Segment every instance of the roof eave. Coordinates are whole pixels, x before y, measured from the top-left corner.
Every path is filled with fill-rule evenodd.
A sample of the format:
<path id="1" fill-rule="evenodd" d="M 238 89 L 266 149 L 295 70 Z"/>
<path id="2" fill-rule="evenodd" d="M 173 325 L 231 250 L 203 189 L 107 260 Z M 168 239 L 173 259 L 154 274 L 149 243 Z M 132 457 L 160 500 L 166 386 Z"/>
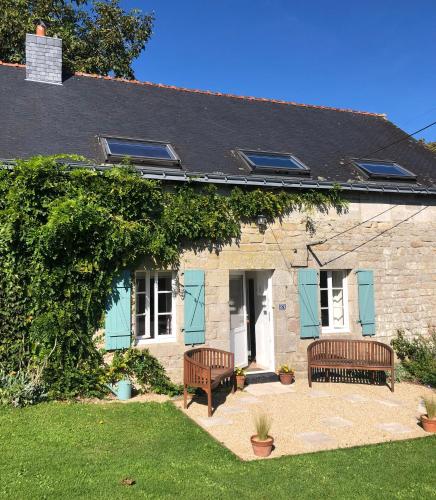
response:
<path id="1" fill-rule="evenodd" d="M 174 171 L 167 170 L 159 172 L 152 172 L 145 169 L 139 169 L 142 178 L 168 181 L 185 182 L 190 181 L 202 183 L 222 184 L 243 186 L 303 189 L 316 189 L 327 190 L 339 185 L 345 191 L 364 192 L 387 193 L 405 194 L 436 195 L 436 188 L 417 186 L 404 186 L 396 184 L 377 184 L 344 182 L 324 181 L 308 180 L 292 178 L 287 179 L 282 177 L 278 178 L 251 175 L 247 176 L 240 175 L 209 173 Z"/>
<path id="2" fill-rule="evenodd" d="M 293 178 L 276 177 L 256 175 L 240 175 L 217 173 L 190 172 L 172 169 L 149 169 L 141 167 L 136 167 L 142 178 L 172 182 L 193 182 L 235 186 L 267 187 L 274 188 L 328 190 L 338 185 L 342 190 L 352 192 L 385 193 L 423 195 L 436 196 L 436 187 L 431 187 L 391 184 L 377 184 L 312 180 Z M 115 165 L 93 164 L 87 164 L 80 162 L 64 162 L 72 168 L 88 168 L 94 170 L 107 170 Z M 5 168 L 13 168 L 14 160 L 0 160 L 0 164 Z"/>

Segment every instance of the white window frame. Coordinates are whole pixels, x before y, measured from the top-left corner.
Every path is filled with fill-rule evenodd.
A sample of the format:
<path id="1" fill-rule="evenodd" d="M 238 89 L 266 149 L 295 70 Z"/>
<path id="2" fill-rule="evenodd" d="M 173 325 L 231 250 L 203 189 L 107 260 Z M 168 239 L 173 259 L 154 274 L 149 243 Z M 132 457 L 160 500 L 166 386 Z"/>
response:
<path id="1" fill-rule="evenodd" d="M 342 283 L 344 324 L 342 327 L 327 326 L 322 326 L 322 315 L 321 318 L 321 333 L 349 333 L 349 315 L 348 292 L 348 273 L 346 270 L 336 269 L 330 270 L 321 270 L 320 272 L 327 272 L 327 285 L 328 299 L 329 325 L 333 325 L 333 287 L 332 272 L 342 272 L 343 274 Z M 321 290 L 326 290 L 320 286 L 320 309 L 321 307 Z"/>
<path id="2" fill-rule="evenodd" d="M 135 329 L 136 341 L 138 345 L 147 344 L 174 342 L 176 341 L 176 277 L 174 272 L 168 271 L 157 271 L 143 270 L 135 272 Z M 158 312 L 158 293 L 171 293 L 171 335 L 158 335 L 158 316 L 168 316 L 169 314 Z M 160 274 L 171 274 L 171 292 L 159 292 L 158 287 L 158 278 Z M 151 335 L 150 328 L 151 324 L 150 319 L 150 290 L 151 278 L 154 278 L 154 339 Z M 136 308 L 136 303 L 138 295 L 145 295 L 146 299 L 146 304 L 145 313 L 138 314 Z M 138 275 L 145 275 L 145 292 L 138 292 L 136 289 L 136 280 Z M 137 326 L 139 317 L 145 317 L 145 335 L 141 336 L 137 335 Z"/>

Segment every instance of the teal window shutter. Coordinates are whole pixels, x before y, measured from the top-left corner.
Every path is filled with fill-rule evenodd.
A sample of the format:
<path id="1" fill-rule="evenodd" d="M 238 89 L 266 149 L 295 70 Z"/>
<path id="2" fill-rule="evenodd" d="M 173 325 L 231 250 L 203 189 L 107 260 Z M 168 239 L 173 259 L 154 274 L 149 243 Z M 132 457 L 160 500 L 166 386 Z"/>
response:
<path id="1" fill-rule="evenodd" d="M 205 343 L 205 273 L 201 270 L 186 270 L 184 274 L 184 343 L 188 345 Z"/>
<path id="2" fill-rule="evenodd" d="M 111 350 L 129 348 L 131 344 L 131 290 L 132 288 L 130 271 L 125 269 L 119 276 L 115 278 L 113 283 L 112 292 L 108 300 L 106 311 L 105 324 L 105 350 Z"/>
<path id="3" fill-rule="evenodd" d="M 359 313 L 359 322 L 362 328 L 362 335 L 366 336 L 375 335 L 375 316 L 374 293 L 374 288 L 373 271 L 369 270 L 357 270 L 358 293 Z"/>
<path id="4" fill-rule="evenodd" d="M 320 336 L 319 302 L 318 279 L 318 272 L 313 269 L 298 269 L 298 285 L 300 308 L 300 338 L 316 338 Z"/>

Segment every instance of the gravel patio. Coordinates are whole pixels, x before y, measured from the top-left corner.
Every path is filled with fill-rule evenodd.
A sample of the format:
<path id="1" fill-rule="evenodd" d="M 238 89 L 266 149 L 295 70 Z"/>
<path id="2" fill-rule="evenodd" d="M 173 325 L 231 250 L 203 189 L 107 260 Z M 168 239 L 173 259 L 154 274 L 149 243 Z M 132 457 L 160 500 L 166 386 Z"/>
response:
<path id="1" fill-rule="evenodd" d="M 254 416 L 258 413 L 266 413 L 271 417 L 272 425 L 271 433 L 275 439 L 275 446 L 271 458 L 310 452 L 428 436 L 419 424 L 419 416 L 425 412 L 421 397 L 433 394 L 431 389 L 407 383 L 396 384 L 394 394 L 385 386 L 352 384 L 346 383 L 314 383 L 311 390 L 306 381 L 298 380 L 290 386 L 282 385 L 278 382 L 250 385 L 234 394 L 222 389 L 214 392 L 215 412 L 211 418 L 207 418 L 207 407 L 205 398 L 194 397 L 187 410 L 183 410 L 183 402 L 177 400 L 176 405 L 199 425 L 243 460 L 252 460 L 256 458 L 253 454 L 249 438 L 254 432 Z"/>

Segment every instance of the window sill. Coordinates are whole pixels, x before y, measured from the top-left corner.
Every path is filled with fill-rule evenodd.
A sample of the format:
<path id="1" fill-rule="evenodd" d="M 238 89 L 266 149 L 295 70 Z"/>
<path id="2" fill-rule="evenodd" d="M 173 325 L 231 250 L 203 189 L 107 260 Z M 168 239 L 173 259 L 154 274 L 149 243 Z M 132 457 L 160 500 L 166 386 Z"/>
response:
<path id="1" fill-rule="evenodd" d="M 323 329 L 321 330 L 321 334 L 336 334 L 340 335 L 347 334 L 351 334 L 351 333 L 350 329 L 346 328 L 348 329 Z"/>
<path id="2" fill-rule="evenodd" d="M 160 338 L 156 339 L 140 337 L 137 338 L 135 344 L 137 346 L 156 344 L 175 343 L 177 340 L 175 336 L 171 336 L 171 337 Z"/>

